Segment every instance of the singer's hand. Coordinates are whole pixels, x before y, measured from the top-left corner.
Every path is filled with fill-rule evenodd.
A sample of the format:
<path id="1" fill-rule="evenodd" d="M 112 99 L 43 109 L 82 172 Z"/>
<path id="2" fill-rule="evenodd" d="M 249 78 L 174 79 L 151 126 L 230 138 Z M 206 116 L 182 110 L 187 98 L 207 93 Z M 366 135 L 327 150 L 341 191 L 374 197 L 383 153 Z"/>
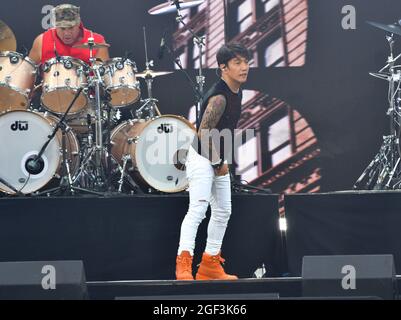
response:
<path id="1" fill-rule="evenodd" d="M 229 168 L 228 164 L 224 164 L 218 169 L 213 170 L 215 171 L 215 175 L 218 176 L 224 176 L 228 174 L 229 172 Z"/>

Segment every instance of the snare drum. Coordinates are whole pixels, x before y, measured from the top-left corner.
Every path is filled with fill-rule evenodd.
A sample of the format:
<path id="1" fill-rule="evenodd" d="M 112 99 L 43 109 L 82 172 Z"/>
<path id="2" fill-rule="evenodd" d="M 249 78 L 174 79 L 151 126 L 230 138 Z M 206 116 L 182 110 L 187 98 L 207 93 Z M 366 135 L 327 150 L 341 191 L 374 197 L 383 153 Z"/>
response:
<path id="1" fill-rule="evenodd" d="M 181 117 L 172 115 L 161 116 L 149 121 L 141 120 L 131 120 L 123 123 L 114 129 L 111 135 L 112 150 L 111 151 L 113 157 L 121 166 L 127 156 L 130 158 L 130 164 L 128 170 L 130 174 L 143 189 L 152 188 L 156 190 L 168 193 L 175 193 L 183 191 L 188 187 L 188 183 L 185 171 L 185 156 L 196 134 L 194 127 L 185 119 Z"/>
<path id="2" fill-rule="evenodd" d="M 19 53 L 9 51 L 11 52 L 0 52 L 0 113 L 2 112 L 16 110 L 25 110 L 29 107 L 31 94 L 37 77 L 37 66 L 32 60 Z"/>
<path id="3" fill-rule="evenodd" d="M 110 92 L 111 98 L 110 106 L 117 107 L 122 107 L 130 105 L 136 102 L 140 99 L 140 85 L 136 78 L 135 74 L 137 70 L 135 62 L 128 59 L 119 58 L 115 58 L 108 61 L 104 64 L 105 69 L 104 80 L 106 89 Z"/>
<path id="4" fill-rule="evenodd" d="M 62 57 L 50 59 L 42 65 L 43 85 L 41 101 L 43 106 L 48 110 L 57 114 L 64 114 L 74 98 L 78 90 L 82 87 L 87 88 L 87 78 L 86 74 L 87 66 L 83 61 L 70 57 L 64 56 Z M 77 114 L 87 107 L 89 100 L 85 89 L 83 90 L 70 110 L 69 114 Z"/>
<path id="5" fill-rule="evenodd" d="M 29 160 L 33 159 L 40 151 L 59 119 L 55 116 L 29 111 L 12 111 L 7 113 L 0 115 L 0 148 L 6 152 L 0 152 L 0 177 L 7 183 L 24 194 L 29 194 L 37 191 L 49 184 L 50 181 L 59 179 L 62 172 L 62 133 L 60 130 L 51 141 L 39 162 L 39 167 L 36 172 L 32 172 L 28 165 Z M 79 166 L 79 147 L 78 142 L 73 132 L 67 129 L 66 138 L 66 148 L 71 176 L 77 171 Z M 0 182 L 0 190 L 9 194 L 16 194 L 7 186 Z"/>

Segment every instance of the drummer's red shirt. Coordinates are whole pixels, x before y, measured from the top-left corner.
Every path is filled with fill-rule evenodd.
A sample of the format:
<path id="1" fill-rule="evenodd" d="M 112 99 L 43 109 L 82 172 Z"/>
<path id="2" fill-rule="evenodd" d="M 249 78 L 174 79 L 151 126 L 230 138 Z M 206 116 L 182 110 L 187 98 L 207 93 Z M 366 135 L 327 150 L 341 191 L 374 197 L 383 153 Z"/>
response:
<path id="1" fill-rule="evenodd" d="M 58 36 L 55 27 L 47 31 L 43 34 L 42 51 L 42 57 L 41 62 L 42 64 L 51 59 L 56 57 L 55 48 L 58 55 L 61 56 L 69 56 L 83 61 L 89 65 L 90 54 L 90 50 L 81 48 L 74 48 L 71 46 L 64 44 Z M 74 44 L 74 45 L 86 43 L 88 42 L 88 38 L 93 37 L 95 43 L 104 43 L 105 41 L 104 37 L 85 28 L 81 22 L 80 28 L 83 32 L 83 36 L 81 40 Z M 94 50 L 93 55 L 96 56 L 98 50 Z"/>

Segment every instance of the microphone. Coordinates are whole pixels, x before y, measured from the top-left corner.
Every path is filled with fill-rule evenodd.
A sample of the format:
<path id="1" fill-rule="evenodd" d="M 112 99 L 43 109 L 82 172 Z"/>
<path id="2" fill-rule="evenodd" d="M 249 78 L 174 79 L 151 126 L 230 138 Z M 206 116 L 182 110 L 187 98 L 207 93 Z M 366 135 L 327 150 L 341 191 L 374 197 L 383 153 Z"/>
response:
<path id="1" fill-rule="evenodd" d="M 29 56 L 29 51 L 24 45 L 22 49 L 24 59 Z"/>
<path id="2" fill-rule="evenodd" d="M 40 174 L 43 170 L 45 166 L 45 164 L 43 158 L 37 158 L 36 154 L 35 156 L 32 156 L 27 159 L 25 164 L 25 168 L 29 174 L 36 175 Z"/>
<path id="3" fill-rule="evenodd" d="M 125 55 L 123 57 L 122 61 L 123 65 L 127 60 L 130 60 L 132 53 L 131 51 L 125 51 Z"/>
<path id="4" fill-rule="evenodd" d="M 166 46 L 166 38 L 165 40 L 167 30 L 166 30 L 163 35 L 161 39 L 158 55 L 158 59 L 161 60 L 163 59 Z"/>
<path id="5" fill-rule="evenodd" d="M 56 48 L 54 48 L 54 52 L 56 59 L 57 62 L 60 62 L 62 60 L 60 59 L 61 57 L 58 53 L 58 52 Z"/>

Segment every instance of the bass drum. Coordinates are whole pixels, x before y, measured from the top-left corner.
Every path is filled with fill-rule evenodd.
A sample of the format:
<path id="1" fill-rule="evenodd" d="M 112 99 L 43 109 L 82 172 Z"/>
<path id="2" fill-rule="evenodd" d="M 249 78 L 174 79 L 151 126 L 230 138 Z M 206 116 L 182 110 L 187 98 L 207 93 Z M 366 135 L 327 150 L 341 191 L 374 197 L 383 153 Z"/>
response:
<path id="1" fill-rule="evenodd" d="M 167 193 L 176 193 L 184 191 L 188 186 L 185 170 L 185 158 L 188 150 L 196 134 L 196 130 L 189 121 L 181 117 L 172 115 L 164 115 L 148 121 L 140 120 L 131 120 L 123 123 L 114 129 L 111 135 L 112 151 L 113 158 L 121 165 L 124 163 L 124 159 L 128 157 L 130 158 L 128 170 L 129 173 L 143 190 L 147 190 L 150 188 Z"/>
<path id="2" fill-rule="evenodd" d="M 1 138 L 0 147 L 3 151 L 0 156 L 0 178 L 10 186 L 24 194 L 30 194 L 41 189 L 50 183 L 50 181 L 58 180 L 62 171 L 62 134 L 60 130 L 49 144 L 39 163 L 39 167 L 34 173 L 28 165 L 28 162 L 38 154 L 58 121 L 58 118 L 54 116 L 30 111 L 11 111 L 0 116 L 0 134 Z M 79 147 L 77 139 L 72 131 L 67 130 L 66 139 L 66 147 L 71 175 L 75 173 L 79 166 Z M 8 194 L 16 194 L 13 190 L 6 185 L 0 182 L 0 190 Z"/>

